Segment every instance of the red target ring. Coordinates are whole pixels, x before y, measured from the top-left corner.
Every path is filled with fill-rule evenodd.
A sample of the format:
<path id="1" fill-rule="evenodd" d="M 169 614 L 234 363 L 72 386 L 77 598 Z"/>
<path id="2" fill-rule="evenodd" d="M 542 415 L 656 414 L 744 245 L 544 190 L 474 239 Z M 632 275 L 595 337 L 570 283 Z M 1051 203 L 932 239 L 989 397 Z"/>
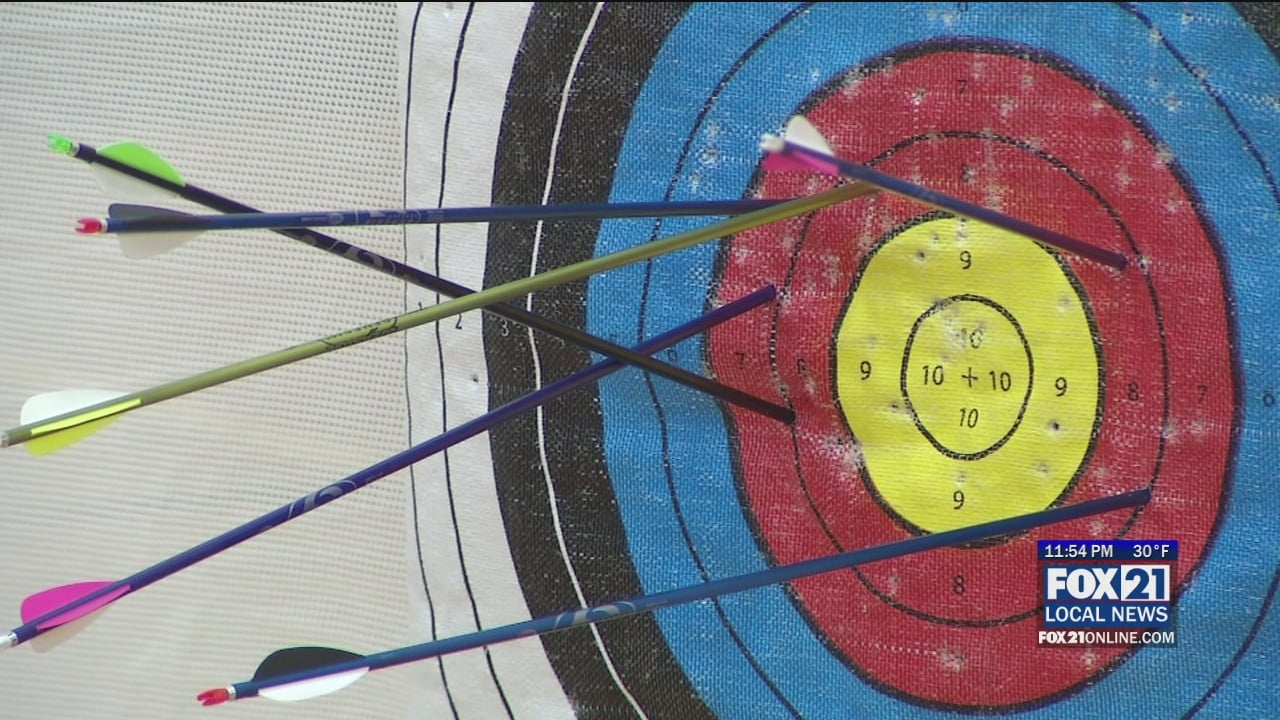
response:
<path id="1" fill-rule="evenodd" d="M 932 703 L 969 707 L 1006 707 L 1030 703 L 1075 687 L 1126 654 L 1126 648 L 1037 649 L 1035 540 L 1043 538 L 1178 538 L 1184 572 L 1198 563 L 1219 516 L 1233 417 L 1234 381 L 1225 288 L 1215 247 L 1167 154 L 1117 106 L 1071 75 L 1040 60 L 991 53 L 943 51 L 863 69 L 846 84 L 822 97 L 805 113 L 842 157 L 1060 231 L 1138 260 L 1123 274 L 1065 255 L 1061 261 L 1088 306 L 1104 370 L 1096 439 L 1062 502 L 1078 502 L 1152 485 L 1155 499 L 1140 515 L 1115 514 L 1058 525 L 984 548 L 956 548 L 797 582 L 794 597 L 830 647 L 862 675 L 894 692 Z M 733 409 L 740 483 L 765 550 L 779 564 L 907 538 L 914 532 L 879 501 L 834 392 L 836 328 L 868 257 L 901 228 L 931 211 L 915 202 L 885 194 L 737 236 L 722 262 L 719 297 L 735 298 L 767 282 L 780 287 L 783 298 L 775 315 L 711 332 L 710 359 L 719 379 L 793 406 L 798 420 L 790 433 L 754 415 Z M 788 197 L 813 191 L 815 179 L 800 174 L 765 175 L 758 192 L 761 197 Z M 754 377 L 737 366 L 764 343 L 773 349 L 773 378 Z M 1036 661 L 1010 664 L 1004 651 L 1023 647 Z M 1075 137 L 1113 138 L 1108 147 L 1080 146 Z"/>

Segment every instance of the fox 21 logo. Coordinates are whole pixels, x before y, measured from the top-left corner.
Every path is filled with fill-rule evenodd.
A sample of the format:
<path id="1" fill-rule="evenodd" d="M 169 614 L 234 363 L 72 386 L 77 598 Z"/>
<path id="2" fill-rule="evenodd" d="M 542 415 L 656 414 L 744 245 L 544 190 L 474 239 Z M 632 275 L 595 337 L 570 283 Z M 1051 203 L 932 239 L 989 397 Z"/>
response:
<path id="1" fill-rule="evenodd" d="M 1171 601 L 1171 567 L 1167 564 L 1156 565 L 1152 564 L 1134 565 L 1123 564 L 1104 566 L 1089 565 L 1081 566 L 1049 566 L 1045 568 L 1045 601 L 1104 601 L 1167 602 Z"/>

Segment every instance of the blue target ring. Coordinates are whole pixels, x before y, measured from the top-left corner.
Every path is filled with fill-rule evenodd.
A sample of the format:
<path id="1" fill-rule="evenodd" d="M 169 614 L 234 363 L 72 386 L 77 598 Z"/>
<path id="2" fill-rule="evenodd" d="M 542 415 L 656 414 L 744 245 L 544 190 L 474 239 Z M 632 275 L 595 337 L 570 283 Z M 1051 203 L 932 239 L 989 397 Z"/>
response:
<path id="1" fill-rule="evenodd" d="M 756 170 L 758 133 L 778 128 L 809 95 L 851 68 L 921 42 L 951 37 L 1018 45 L 1053 56 L 1103 85 L 1135 111 L 1182 167 L 1218 237 L 1235 303 L 1244 402 L 1230 494 L 1219 532 L 1197 578 L 1179 602 L 1179 650 L 1138 652 L 1095 685 L 1026 714 L 1047 718 L 1184 716 L 1213 688 L 1214 712 L 1253 707 L 1255 689 L 1233 679 L 1255 677 L 1248 660 L 1234 667 L 1237 651 L 1250 641 L 1275 648 L 1278 620 L 1260 615 L 1270 596 L 1278 546 L 1254 540 L 1275 509 L 1279 491 L 1261 479 L 1278 454 L 1266 427 L 1277 415 L 1262 399 L 1276 380 L 1262 349 L 1280 346 L 1280 332 L 1271 321 L 1279 303 L 1265 274 L 1279 259 L 1272 237 L 1280 211 L 1280 196 L 1273 173 L 1280 149 L 1267 135 L 1276 125 L 1276 107 L 1249 98 L 1280 97 L 1280 73 L 1258 78 L 1258 63 L 1276 68 L 1267 46 L 1246 31 L 1226 51 L 1197 24 L 1242 24 L 1229 6 L 1195 7 L 1191 16 L 1176 5 L 1000 5 L 838 4 L 693 7 L 669 36 L 636 103 L 610 196 L 615 201 L 650 199 L 663 188 L 670 199 L 737 197 L 746 192 Z M 600 384 L 607 461 L 636 570 L 647 593 L 766 567 L 735 483 L 730 433 L 715 403 L 679 388 L 626 373 Z M 783 588 L 770 588 L 658 613 L 657 620 L 677 660 L 712 710 L 731 717 L 746 699 L 757 717 L 844 717 L 848 707 L 902 709 L 898 702 L 864 682 L 826 648 Z M 717 248 L 708 245 L 592 279 L 588 286 L 587 329 L 601 336 L 648 337 L 699 315 L 713 291 Z M 651 223 L 609 222 L 601 228 L 596 255 L 650 241 Z M 1134 39 L 1101 48 L 1061 28 L 1102 27 L 1104 36 Z M 679 347 L 678 364 L 697 370 L 705 349 L 697 339 Z M 1171 676 L 1158 696 L 1120 691 Z M 700 224 L 683 218 L 661 223 L 662 236 Z M 947 718 L 952 714 L 916 706 L 912 716 Z M 689 47 L 699 47 L 700 66 L 687 64 Z M 1241 566 L 1257 567 L 1255 574 L 1232 571 Z"/>

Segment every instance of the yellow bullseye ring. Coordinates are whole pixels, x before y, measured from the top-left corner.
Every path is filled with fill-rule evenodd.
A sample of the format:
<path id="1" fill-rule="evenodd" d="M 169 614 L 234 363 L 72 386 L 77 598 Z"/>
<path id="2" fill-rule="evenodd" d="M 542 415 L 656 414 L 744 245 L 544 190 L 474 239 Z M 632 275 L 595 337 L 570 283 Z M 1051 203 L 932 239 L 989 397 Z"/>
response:
<path id="1" fill-rule="evenodd" d="M 1002 230 L 953 218 L 939 218 L 909 227 L 881 245 L 863 266 L 837 332 L 835 352 L 836 390 L 842 413 L 860 447 L 866 474 L 882 502 L 908 524 L 924 531 L 937 532 L 1045 509 L 1069 487 L 1089 452 L 1099 409 L 1100 360 L 1086 307 L 1062 263 L 1035 242 Z"/>

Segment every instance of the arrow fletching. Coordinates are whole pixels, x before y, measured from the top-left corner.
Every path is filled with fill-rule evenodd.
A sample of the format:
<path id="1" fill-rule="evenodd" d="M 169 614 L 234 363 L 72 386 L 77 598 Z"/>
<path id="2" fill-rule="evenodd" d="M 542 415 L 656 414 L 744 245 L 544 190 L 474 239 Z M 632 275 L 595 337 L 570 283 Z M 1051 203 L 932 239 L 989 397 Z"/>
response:
<path id="1" fill-rule="evenodd" d="M 186 182 L 163 158 L 136 142 L 119 142 L 102 147 L 96 151 L 100 157 L 135 168 L 141 172 L 155 176 L 175 185 L 183 186 Z M 101 188 L 108 197 L 117 197 L 140 201 L 153 201 L 172 198 L 174 194 L 138 178 L 114 171 L 108 167 L 94 164 L 90 167 Z"/>
<path id="2" fill-rule="evenodd" d="M 120 234 L 116 236 L 123 254 L 129 259 L 143 259 L 168 252 L 195 239 L 199 233 L 191 232 L 159 232 L 140 234 Z M 169 218 L 179 219 L 189 217 L 189 214 L 164 208 L 142 205 L 115 203 L 109 206 L 109 218 L 127 220 L 149 219 L 154 221 Z M 96 228 L 90 223 L 102 221 L 93 219 L 83 219 L 75 231 L 85 234 L 101 232 L 105 223 Z"/>
<path id="3" fill-rule="evenodd" d="M 361 655 L 340 649 L 316 646 L 306 646 L 280 649 L 267 656 L 259 665 L 253 677 L 257 680 L 270 679 L 335 663 L 363 659 Z"/>
<path id="4" fill-rule="evenodd" d="M 335 664 L 363 660 L 364 656 L 351 652 L 334 648 L 318 647 L 296 647 L 277 650 L 264 659 L 253 676 L 255 680 L 268 680 Z M 365 667 L 337 673 L 313 679 L 273 687 L 262 693 L 261 697 L 282 702 L 292 702 L 305 700 L 336 692 L 354 683 L 370 670 Z"/>
<path id="5" fill-rule="evenodd" d="M 23 622 L 28 622 L 89 594 L 115 584 L 115 581 L 86 581 L 47 589 L 29 596 L 21 603 L 20 614 Z M 71 622 L 95 611 L 128 592 L 129 588 L 124 586 L 85 605 L 57 616 L 40 624 L 40 628 L 51 628 Z"/>
<path id="6" fill-rule="evenodd" d="M 347 671 L 324 676 L 319 678 L 281 685 L 259 692 L 261 697 L 279 702 L 295 702 L 307 700 L 336 692 L 348 687 L 369 672 L 369 668 L 365 668 Z"/>
<path id="7" fill-rule="evenodd" d="M 316 646 L 307 646 L 280 649 L 267 656 L 259 665 L 253 676 L 254 681 L 266 681 L 341 663 L 359 662 L 365 660 L 364 656 L 340 649 Z M 370 671 L 366 665 L 314 678 L 267 688 L 260 692 L 258 696 L 279 702 L 296 702 L 311 699 L 336 692 L 350 686 Z M 234 688 L 215 688 L 200 693 L 196 698 L 205 706 L 220 704 L 234 698 Z"/>
<path id="8" fill-rule="evenodd" d="M 103 404 L 128 395 L 117 391 L 94 389 L 72 389 L 45 393 L 30 397 L 21 409 L 19 422 L 24 426 L 37 424 L 43 420 L 67 415 L 89 407 Z M 34 456 L 43 456 L 57 451 L 97 432 L 118 419 L 118 410 L 107 407 L 101 411 L 102 418 L 90 422 L 69 424 L 67 429 L 55 432 L 48 432 L 57 428 L 40 429 L 45 433 L 26 442 L 27 451 Z M 127 401 L 121 404 L 121 409 L 132 404 Z"/>
<path id="9" fill-rule="evenodd" d="M 788 142 L 828 155 L 835 154 L 819 130 L 803 116 L 793 116 L 786 125 L 783 136 Z M 768 152 L 765 157 L 762 165 L 764 169 L 771 171 L 796 171 L 813 172 L 813 167 L 780 152 Z"/>

